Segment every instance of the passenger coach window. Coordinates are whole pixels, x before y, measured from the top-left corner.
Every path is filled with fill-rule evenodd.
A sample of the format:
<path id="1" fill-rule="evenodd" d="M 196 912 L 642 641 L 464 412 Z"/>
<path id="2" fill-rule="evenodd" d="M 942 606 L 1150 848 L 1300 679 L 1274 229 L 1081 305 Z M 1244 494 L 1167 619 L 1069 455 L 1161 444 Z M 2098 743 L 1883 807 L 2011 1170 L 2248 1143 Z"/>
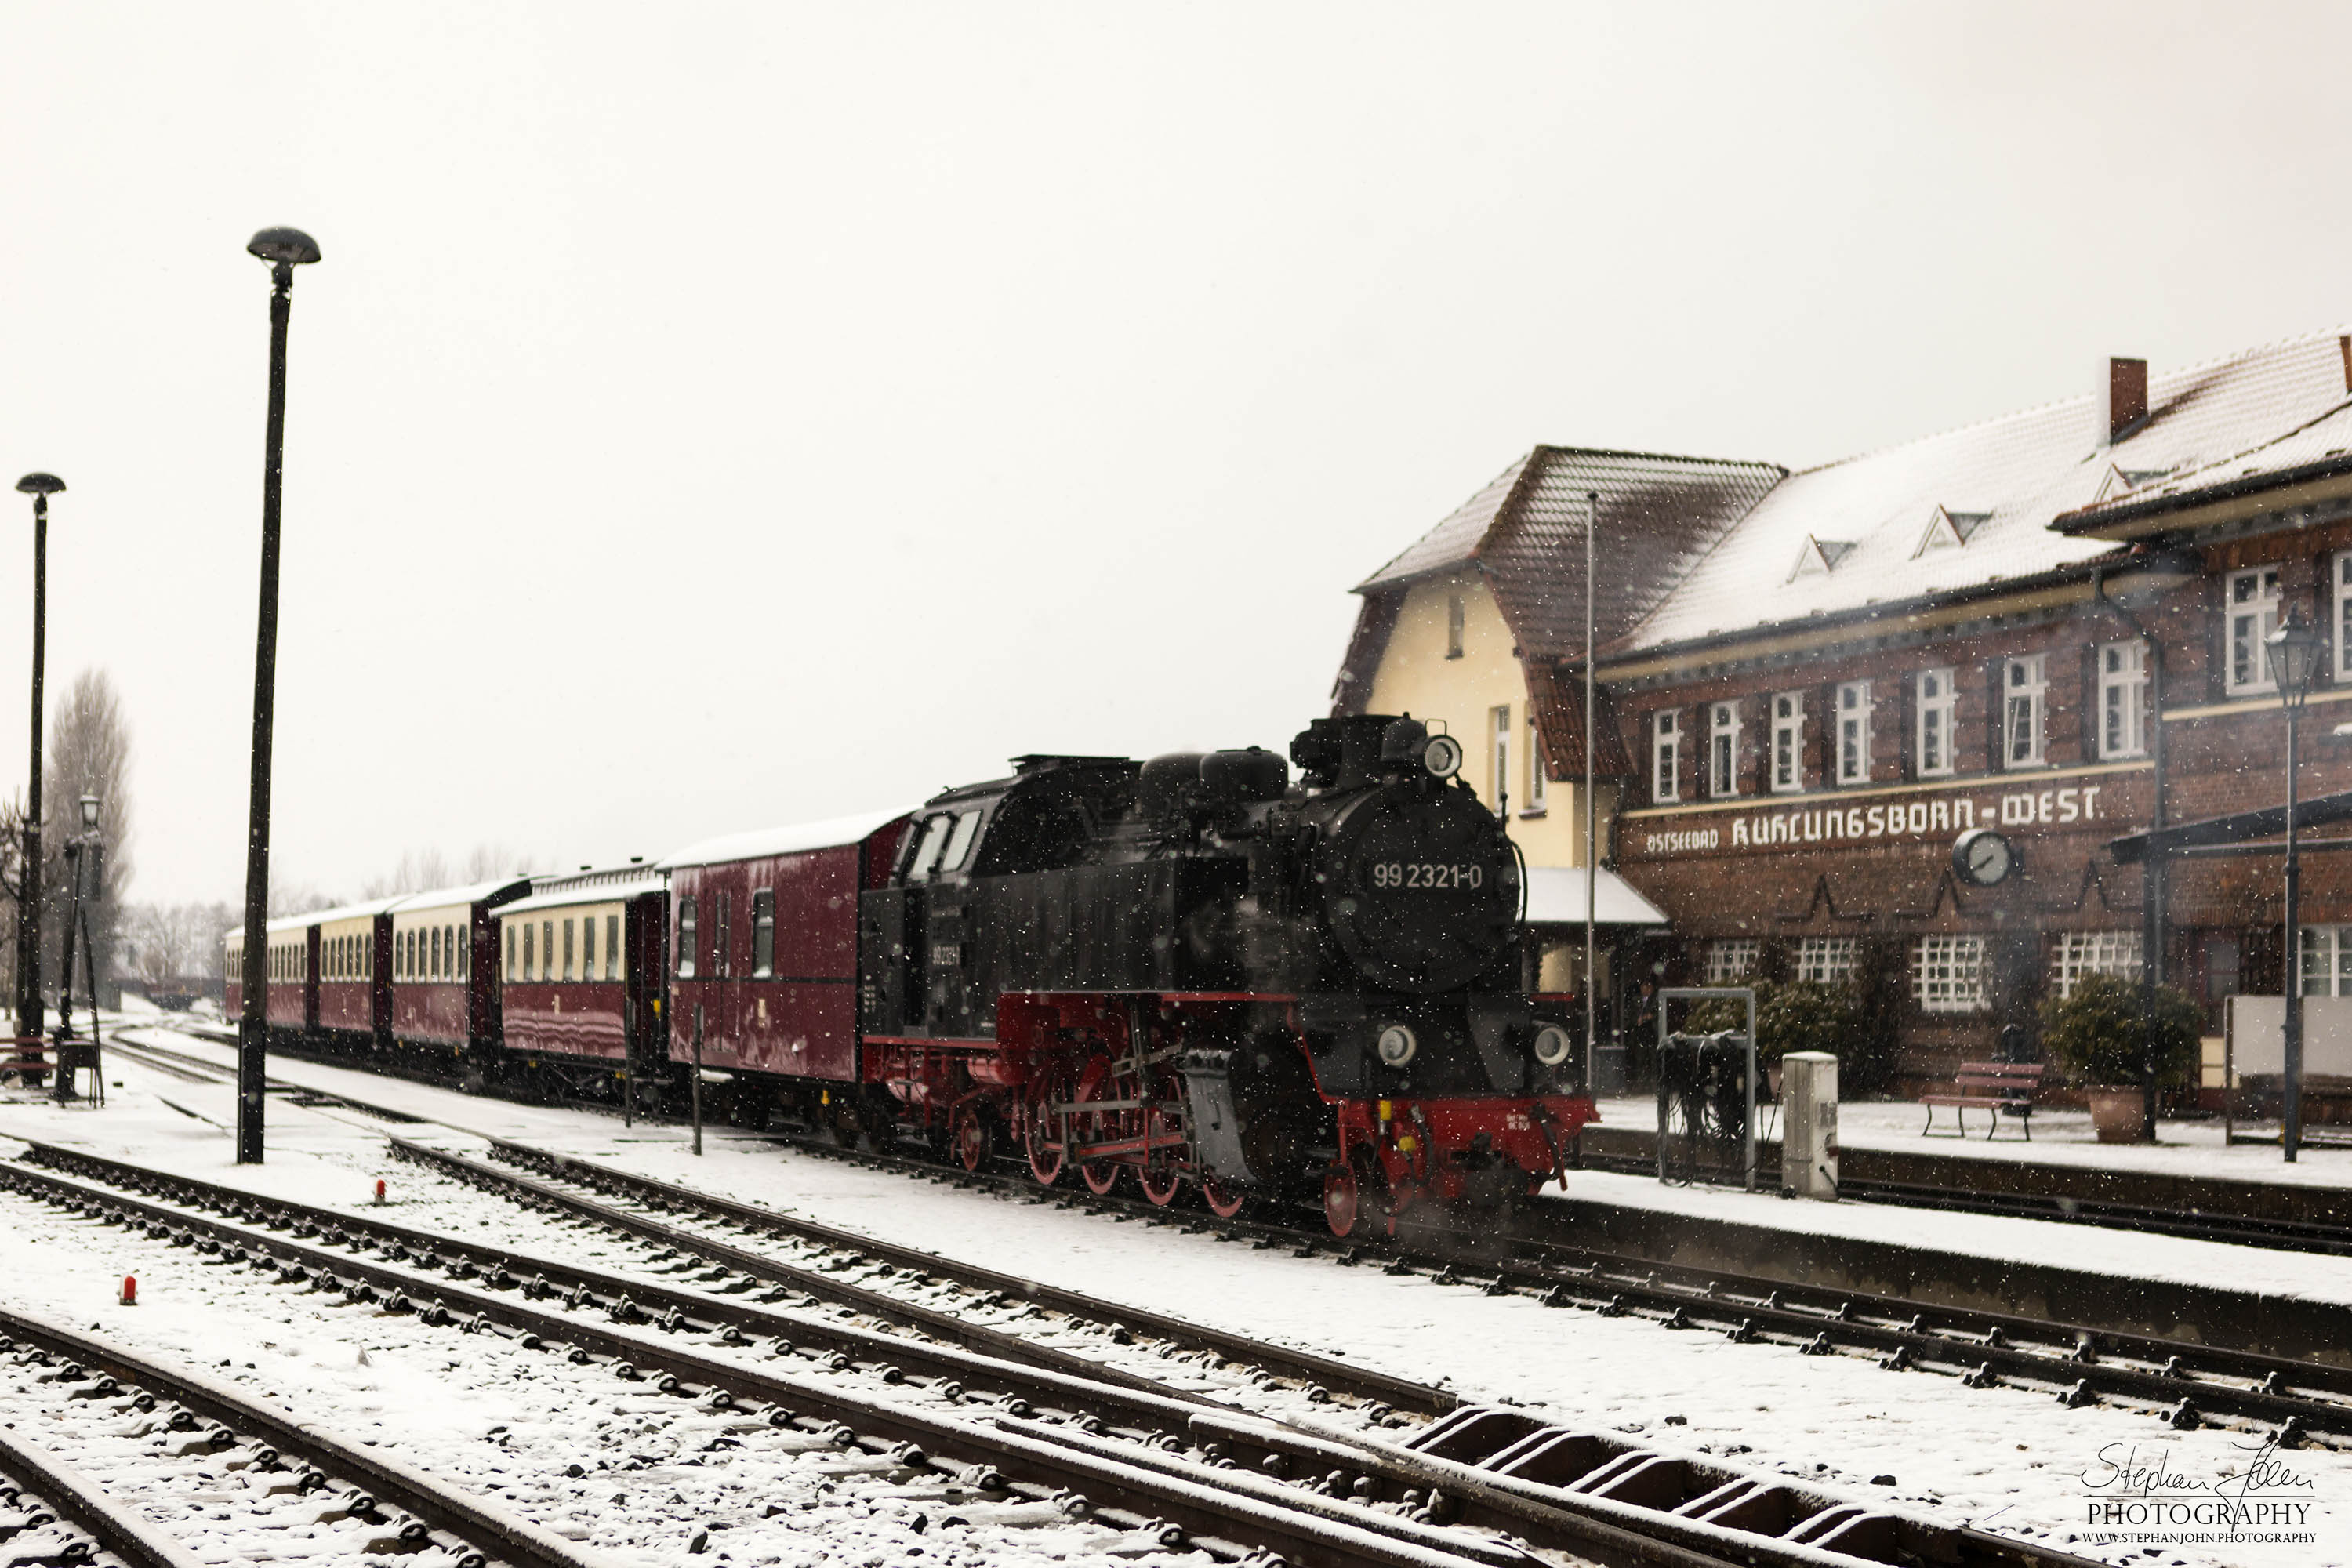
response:
<path id="1" fill-rule="evenodd" d="M 710 970 L 713 976 L 723 977 L 730 973 L 731 957 L 731 896 L 722 890 L 717 898 Z"/>
<path id="2" fill-rule="evenodd" d="M 608 980 L 617 979 L 618 973 L 620 940 L 619 935 L 620 921 L 618 915 L 607 915 L 605 921 L 605 947 L 604 977 Z"/>
<path id="3" fill-rule="evenodd" d="M 505 959 L 505 979 L 512 982 L 516 977 L 517 952 L 515 927 L 502 922 L 504 933 Z"/>
<path id="4" fill-rule="evenodd" d="M 582 979 L 592 980 L 596 979 L 596 928 L 594 916 L 591 915 L 582 919 Z"/>
<path id="5" fill-rule="evenodd" d="M 757 978 L 771 978 L 774 971 L 775 929 L 775 895 L 772 890 L 760 890 L 754 892 L 752 911 L 753 926 L 752 977 Z"/>
<path id="6" fill-rule="evenodd" d="M 563 940 L 562 961 L 561 978 L 567 983 L 574 978 L 574 945 L 576 919 L 567 917 L 562 925 Z"/>
<path id="7" fill-rule="evenodd" d="M 678 978 L 693 978 L 696 973 L 696 959 L 698 952 L 697 900 L 691 897 L 681 898 L 678 904 L 677 973 Z"/>
<path id="8" fill-rule="evenodd" d="M 527 982 L 532 978 L 535 962 L 535 950 L 534 929 L 528 921 L 522 926 L 522 978 Z"/>
<path id="9" fill-rule="evenodd" d="M 543 982 L 554 979 L 555 953 L 554 925 L 551 919 L 541 922 L 541 958 L 540 977 Z"/>

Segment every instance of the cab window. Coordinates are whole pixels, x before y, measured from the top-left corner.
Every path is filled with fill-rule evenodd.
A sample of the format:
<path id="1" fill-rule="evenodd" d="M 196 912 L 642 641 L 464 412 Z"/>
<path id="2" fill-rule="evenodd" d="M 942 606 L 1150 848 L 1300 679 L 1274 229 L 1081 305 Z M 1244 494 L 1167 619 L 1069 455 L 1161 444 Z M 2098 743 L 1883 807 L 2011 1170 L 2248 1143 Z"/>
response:
<path id="1" fill-rule="evenodd" d="M 982 819 L 982 813 L 975 809 L 959 815 L 943 852 L 939 868 L 941 872 L 961 869 L 966 862 Z"/>
<path id="2" fill-rule="evenodd" d="M 923 833 L 907 875 L 907 879 L 915 882 L 927 881 L 938 868 L 940 858 L 957 821 L 952 816 L 942 814 L 929 818 L 925 824 Z"/>

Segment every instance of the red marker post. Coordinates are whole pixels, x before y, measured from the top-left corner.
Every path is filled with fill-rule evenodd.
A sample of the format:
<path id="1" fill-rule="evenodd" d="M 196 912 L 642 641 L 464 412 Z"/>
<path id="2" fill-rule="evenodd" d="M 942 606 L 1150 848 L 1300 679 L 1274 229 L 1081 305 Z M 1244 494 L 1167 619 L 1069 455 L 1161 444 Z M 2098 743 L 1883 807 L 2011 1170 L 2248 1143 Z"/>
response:
<path id="1" fill-rule="evenodd" d="M 382 1205 L 386 1203 L 386 1184 L 383 1179 L 378 1178 L 373 1182 L 373 1205 Z"/>
<path id="2" fill-rule="evenodd" d="M 126 1275 L 121 1281 L 119 1301 L 122 1306 L 137 1306 L 137 1283 L 134 1276 Z"/>

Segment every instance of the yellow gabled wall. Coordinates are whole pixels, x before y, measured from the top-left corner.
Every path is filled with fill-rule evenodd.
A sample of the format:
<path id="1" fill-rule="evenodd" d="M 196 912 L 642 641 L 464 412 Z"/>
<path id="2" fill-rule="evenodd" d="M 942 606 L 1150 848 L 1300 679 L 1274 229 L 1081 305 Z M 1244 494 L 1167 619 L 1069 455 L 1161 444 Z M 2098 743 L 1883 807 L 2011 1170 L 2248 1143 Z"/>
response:
<path id="1" fill-rule="evenodd" d="M 1490 806 L 1496 801 L 1491 718 L 1494 708 L 1508 706 L 1511 717 L 1509 830 L 1533 867 L 1581 867 L 1584 828 L 1578 784 L 1554 778 L 1547 785 L 1545 809 L 1539 816 L 1528 815 L 1531 705 L 1513 636 L 1482 575 L 1472 570 L 1424 580 L 1408 588 L 1367 694 L 1366 712 L 1409 713 L 1423 721 L 1439 720 L 1466 748 L 1463 777 Z M 1614 786 L 1604 783 L 1598 790 L 1600 851 L 1608 856 Z M 1449 602 L 1458 596 L 1463 604 L 1464 623 L 1461 657 L 1448 658 Z M 1581 757 L 1563 760 L 1571 776 L 1581 769 Z"/>

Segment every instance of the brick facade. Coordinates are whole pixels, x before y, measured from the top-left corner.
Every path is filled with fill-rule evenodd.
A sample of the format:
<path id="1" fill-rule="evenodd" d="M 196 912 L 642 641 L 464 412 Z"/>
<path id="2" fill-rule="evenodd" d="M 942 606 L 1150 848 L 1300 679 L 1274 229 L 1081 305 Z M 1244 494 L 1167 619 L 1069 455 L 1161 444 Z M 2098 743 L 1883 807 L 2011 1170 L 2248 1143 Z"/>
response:
<path id="1" fill-rule="evenodd" d="M 2108 755 L 2102 736 L 2101 647 L 2143 644 L 2130 620 L 2100 598 L 2089 566 L 2030 596 L 1993 593 L 1929 630 L 1907 614 L 1777 650 L 1763 639 L 1685 651 L 1667 672 L 1608 682 L 1634 776 L 1618 823 L 1618 870 L 1670 915 L 1672 929 L 1640 955 L 1665 984 L 1700 984 L 1716 942 L 1755 938 L 1761 973 L 1786 975 L 1806 951 L 1849 952 L 1880 977 L 1903 1087 L 1948 1076 L 1959 1061 L 1993 1055 L 2003 1025 L 2033 1031 L 2063 953 L 2109 968 L 2139 945 L 2142 869 L 2115 861 L 2108 841 L 2151 826 L 2157 766 L 2148 746 Z M 2352 521 L 2206 546 L 2204 574 L 2139 616 L 2162 646 L 2165 809 L 2174 824 L 2279 803 L 2284 795 L 2285 721 L 2275 694 L 2231 691 L 2230 574 L 2276 566 L 2281 599 L 2324 629 L 2339 624 L 2337 550 L 2352 550 Z M 2209 1003 L 2217 1033 L 2221 998 L 2233 991 L 2277 993 L 2283 978 L 2282 852 L 2275 843 L 2249 853 L 2176 861 L 2166 874 L 2164 975 Z M 2300 724 L 2302 795 L 2352 789 L 2352 740 L 2330 732 L 2352 716 L 2352 687 L 2323 668 Z M 1929 936 L 1970 939 L 1982 985 L 1973 1005 L 1946 1012 L 1922 1004 L 1919 940 Z M 2319 849 L 2305 859 L 2305 924 L 2352 924 L 2352 856 Z M 2038 761 L 2011 761 L 2003 742 L 2011 660 L 2040 659 Z M 2018 871 L 1990 889 L 1955 875 L 1952 843 L 1969 826 L 1995 826 L 2018 847 Z M 1923 773 L 1922 677 L 1949 671 L 1948 775 Z M 1738 723 L 1732 795 L 1716 794 L 1714 713 L 1729 703 Z M 1781 698 L 1801 705 L 1793 782 L 1778 779 L 1774 717 Z M 1670 798 L 1660 798 L 1656 719 L 1672 712 L 1680 739 Z M 1839 724 L 1863 721 L 1868 752 L 1842 780 Z M 1840 709 L 1841 687 L 1868 681 L 1867 710 Z"/>

